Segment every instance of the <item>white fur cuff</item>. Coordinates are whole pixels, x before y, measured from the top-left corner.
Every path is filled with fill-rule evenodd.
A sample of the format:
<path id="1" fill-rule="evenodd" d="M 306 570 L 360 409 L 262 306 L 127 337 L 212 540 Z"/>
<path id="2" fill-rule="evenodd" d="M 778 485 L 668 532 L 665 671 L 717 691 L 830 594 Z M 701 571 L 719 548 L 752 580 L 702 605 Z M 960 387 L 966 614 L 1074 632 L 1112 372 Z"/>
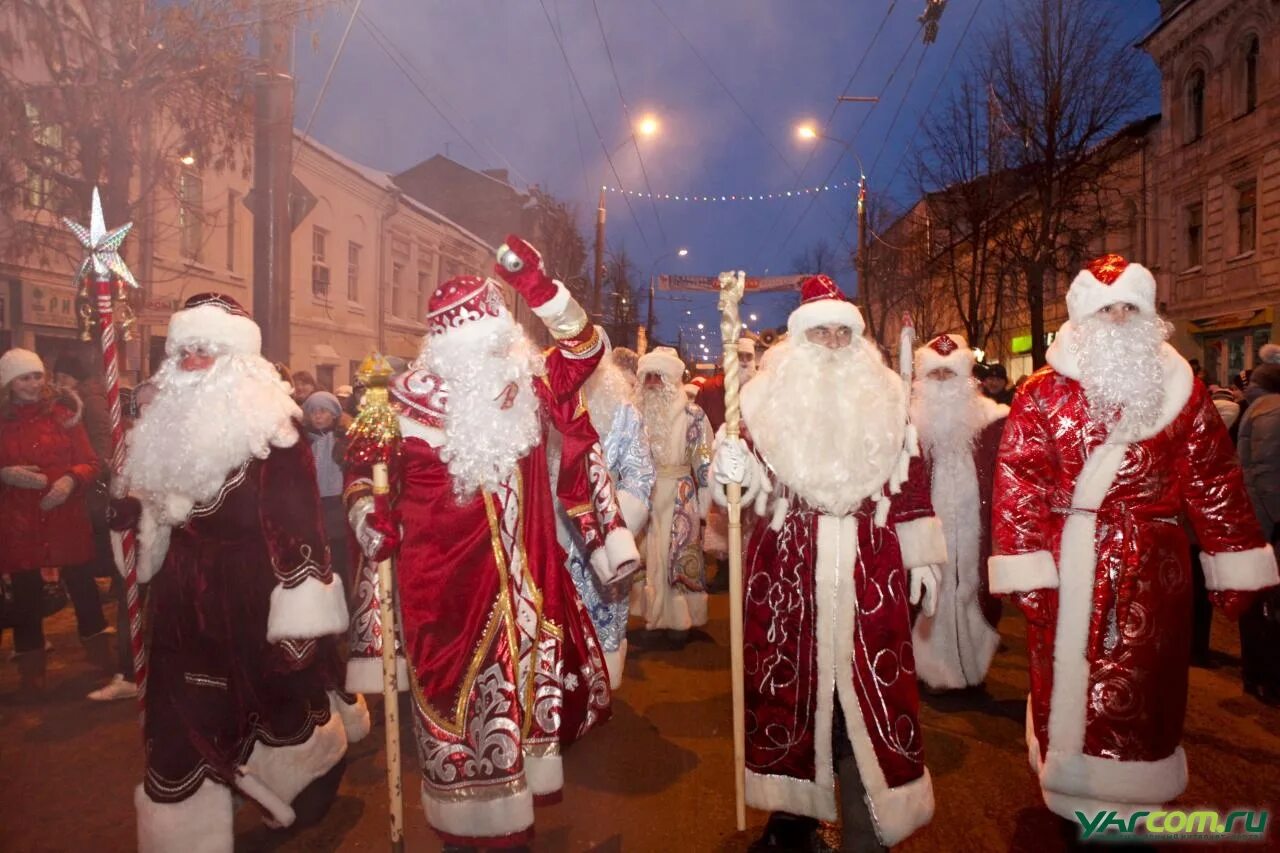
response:
<path id="1" fill-rule="evenodd" d="M 1206 588 L 1210 590 L 1231 590 L 1250 591 L 1263 589 L 1280 583 L 1275 554 L 1270 544 L 1261 547 L 1236 552 L 1202 553 L 1200 557 L 1205 576 Z"/>
<path id="2" fill-rule="evenodd" d="M 345 688 L 347 692 L 375 695 L 381 695 L 383 688 L 382 658 L 362 657 L 352 657 L 347 661 Z M 405 658 L 398 654 L 396 660 L 397 692 L 405 692 L 409 690 L 408 672 Z"/>
<path id="3" fill-rule="evenodd" d="M 135 789 L 134 800 L 137 817 L 137 832 L 138 850 L 142 853 L 230 853 L 233 849 L 233 820 L 234 814 L 231 793 L 226 786 L 206 778 L 190 797 L 175 803 L 162 803 L 151 800 L 141 784 Z"/>
<path id="4" fill-rule="evenodd" d="M 1052 556 L 1047 550 L 1042 550 L 1024 554 L 993 556 L 989 558 L 988 566 L 990 591 L 994 594 L 1001 594 L 1027 592 L 1038 589 L 1056 589 L 1059 585 L 1057 568 Z"/>
<path id="5" fill-rule="evenodd" d="M 619 490 L 617 494 L 618 505 L 623 517 L 626 526 L 634 536 L 641 535 L 648 524 L 650 510 L 648 504 L 638 497 L 627 491 Z"/>
<path id="6" fill-rule="evenodd" d="M 296 587 L 286 588 L 282 583 L 277 585 L 271 593 L 267 632 L 268 643 L 288 639 L 312 639 L 343 632 L 348 628 L 349 619 L 344 588 L 340 577 L 334 574 L 327 585 L 311 575 Z"/>
<path id="7" fill-rule="evenodd" d="M 555 320 L 569 308 L 572 297 L 566 286 L 556 280 L 556 295 L 540 305 L 530 307 L 534 314 L 545 321 Z"/>
<path id="8" fill-rule="evenodd" d="M 904 568 L 912 568 L 947 563 L 947 553 L 945 539 L 941 522 L 936 516 L 928 516 L 895 525 L 895 530 L 897 535 Z"/>
<path id="9" fill-rule="evenodd" d="M 421 791 L 421 798 L 428 823 L 441 832 L 461 838 L 500 838 L 522 832 L 530 828 L 534 822 L 533 795 L 527 786 L 521 786 L 515 793 L 490 799 L 470 798 L 464 799 L 434 798 L 425 784 Z"/>
<path id="10" fill-rule="evenodd" d="M 329 691 L 331 712 L 340 718 L 344 727 L 348 744 L 358 742 L 368 735 L 371 730 L 371 720 L 366 701 L 362 695 L 356 693 L 354 702 L 348 702 L 334 691 Z"/>
<path id="11" fill-rule="evenodd" d="M 615 583 L 628 577 L 638 570 L 640 563 L 640 557 L 633 533 L 626 527 L 618 527 L 608 533 L 605 540 L 604 549 L 607 555 L 612 576 Z"/>

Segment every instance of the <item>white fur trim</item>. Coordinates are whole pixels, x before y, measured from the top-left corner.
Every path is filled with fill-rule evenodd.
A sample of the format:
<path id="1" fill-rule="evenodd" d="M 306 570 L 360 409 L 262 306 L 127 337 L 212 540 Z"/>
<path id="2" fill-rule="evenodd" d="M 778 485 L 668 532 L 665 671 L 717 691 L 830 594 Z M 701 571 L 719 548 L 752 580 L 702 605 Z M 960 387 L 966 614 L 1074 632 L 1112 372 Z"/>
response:
<path id="1" fill-rule="evenodd" d="M 611 691 L 617 691 L 622 683 L 628 645 L 625 636 L 621 641 L 619 648 L 613 651 L 602 650 L 609 679 Z"/>
<path id="2" fill-rule="evenodd" d="M 617 494 L 617 502 L 627 528 L 632 532 L 633 536 L 640 536 L 644 531 L 649 521 L 650 509 L 646 501 L 625 490 L 619 490 Z"/>
<path id="3" fill-rule="evenodd" d="M 947 562 L 947 548 L 941 521 L 935 516 L 928 516 L 897 524 L 895 529 L 899 542 L 903 565 L 907 569 L 931 565 L 943 564 Z"/>
<path id="4" fill-rule="evenodd" d="M 447 337 L 449 342 L 478 342 L 487 338 L 499 329 L 507 329 L 516 325 L 515 321 L 506 310 L 502 308 L 497 316 L 487 315 L 474 319 L 467 320 L 459 325 L 450 327 L 432 336 L 428 340 L 426 346 L 431 347 L 431 341 L 437 338 Z"/>
<path id="5" fill-rule="evenodd" d="M 438 799 L 432 796 L 427 786 L 422 785 L 421 798 L 428 823 L 439 831 L 462 838 L 499 838 L 524 831 L 532 827 L 534 822 L 533 795 L 526 784 L 513 794 L 487 799 L 474 798 L 462 799 Z"/>
<path id="6" fill-rule="evenodd" d="M 123 551 L 123 532 L 113 530 L 109 532 L 109 536 L 114 564 L 121 577 L 125 577 L 127 573 Z M 135 536 L 135 549 L 137 544 Z"/>
<path id="7" fill-rule="evenodd" d="M 525 766 L 525 776 L 530 791 L 536 796 L 544 796 L 557 793 L 562 790 L 564 783 L 562 757 L 557 754 L 538 756 L 526 754 L 524 758 Z"/>
<path id="8" fill-rule="evenodd" d="M 675 350 L 669 347 L 659 347 L 641 356 L 637 364 L 637 375 L 642 377 L 647 373 L 657 373 L 671 383 L 679 383 L 683 376 L 685 369 L 684 363 L 679 357 Z"/>
<path id="9" fill-rule="evenodd" d="M 444 430 L 429 426 L 407 416 L 399 416 L 397 420 L 401 436 L 417 438 L 433 448 L 442 446 L 445 440 Z"/>
<path id="10" fill-rule="evenodd" d="M 1038 589 L 1057 589 L 1059 582 L 1057 567 L 1051 554 L 1045 549 L 1033 552 L 1013 555 L 998 555 L 990 557 L 988 563 L 989 589 L 994 594 L 1001 594 L 1027 592 Z"/>
<path id="11" fill-rule="evenodd" d="M 348 692 L 381 696 L 383 688 L 382 658 L 352 657 L 347 662 L 346 669 L 345 688 Z M 396 667 L 397 691 L 406 693 L 409 689 L 407 666 L 404 655 L 396 654 Z"/>
<path id="12" fill-rule="evenodd" d="M 256 323 L 249 318 L 232 314 L 215 305 L 208 304 L 175 312 L 169 320 L 165 347 L 166 355 L 174 357 L 184 345 L 191 342 L 213 342 L 224 346 L 234 353 L 249 355 L 261 355 L 261 332 Z"/>
<path id="13" fill-rule="evenodd" d="M 556 294 L 545 302 L 537 306 L 530 306 L 533 313 L 541 319 L 550 323 L 559 318 L 569 309 L 572 297 L 566 286 L 559 281 L 555 281 L 556 289 Z"/>
<path id="14" fill-rule="evenodd" d="M 346 631 L 349 619 L 343 582 L 337 574 L 333 574 L 329 582 L 325 583 L 310 575 L 300 584 L 292 588 L 286 588 L 283 583 L 278 583 L 271 593 L 266 640 L 273 643 L 285 639 L 308 639 L 322 637 Z"/>
<path id="15" fill-rule="evenodd" d="M 1130 263 L 1111 285 L 1106 285 L 1096 278 L 1088 268 L 1081 270 L 1070 285 L 1066 298 L 1067 307 L 1070 320 L 1077 323 L 1107 306 L 1119 303 L 1129 303 L 1137 306 L 1142 314 L 1155 315 L 1156 282 L 1151 272 L 1141 264 Z"/>
<path id="16" fill-rule="evenodd" d="M 263 817 L 265 823 L 272 828 L 285 828 L 293 825 L 296 820 L 296 814 L 290 805 L 283 800 L 245 766 L 240 768 L 240 774 L 236 781 L 237 792 L 252 801 L 264 812 Z"/>
<path id="17" fill-rule="evenodd" d="M 818 326 L 835 324 L 848 326 L 852 329 L 854 338 L 861 337 L 865 329 L 865 323 L 860 311 L 854 303 L 844 300 L 831 298 L 816 300 L 802 304 L 791 313 L 788 319 L 788 335 L 797 336 L 811 328 Z"/>
<path id="18" fill-rule="evenodd" d="M 355 693 L 355 703 L 348 703 L 333 691 L 329 691 L 331 711 L 339 715 L 343 723 L 347 738 L 348 744 L 359 742 L 371 732 L 371 720 L 367 704 L 363 695 Z"/>
<path id="19" fill-rule="evenodd" d="M 348 741 L 345 726 L 339 713 L 331 713 L 330 718 L 325 724 L 316 727 L 308 740 L 300 744 L 277 747 L 268 746 L 261 742 L 255 743 L 248 760 L 241 770 L 256 777 L 266 789 L 286 803 L 291 803 L 305 787 L 328 772 L 346 753 Z"/>
<path id="20" fill-rule="evenodd" d="M 945 367 L 962 376 L 971 376 L 976 356 L 963 337 L 952 334 L 945 336 L 957 345 L 957 349 L 944 356 L 928 344 L 917 348 L 914 355 L 914 369 L 916 376 L 921 377 L 933 370 Z"/>
<path id="21" fill-rule="evenodd" d="M 139 583 L 148 583 L 162 566 L 166 556 L 172 528 L 158 522 L 154 511 L 147 503 L 143 503 L 138 525 L 136 541 L 137 551 L 136 559 L 137 575 Z M 124 573 L 123 553 L 119 557 L 119 570 Z"/>
<path id="22" fill-rule="evenodd" d="M 0 393 L 7 393 L 7 387 L 12 380 L 20 376 L 35 372 L 46 373 L 45 367 L 38 354 L 32 351 L 20 348 L 12 348 L 0 356 Z"/>
<path id="23" fill-rule="evenodd" d="M 1278 575 L 1276 557 L 1271 545 L 1235 552 L 1201 553 L 1201 564 L 1204 571 L 1206 588 L 1210 590 L 1235 590 L 1250 591 L 1263 589 L 1280 583 Z"/>
<path id="24" fill-rule="evenodd" d="M 606 549 L 598 546 L 588 557 L 588 562 L 596 576 L 602 585 L 607 586 L 617 579 L 610 563 Z"/>
<path id="25" fill-rule="evenodd" d="M 614 582 L 628 577 L 640 568 L 640 556 L 633 533 L 626 527 L 619 527 L 610 531 L 606 536 L 603 550 L 606 552 Z"/>
<path id="26" fill-rule="evenodd" d="M 141 784 L 135 789 L 134 800 L 137 818 L 137 840 L 139 853 L 232 853 L 234 846 L 234 811 L 230 789 L 207 777 L 190 797 L 175 803 L 162 803 L 151 800 Z"/>

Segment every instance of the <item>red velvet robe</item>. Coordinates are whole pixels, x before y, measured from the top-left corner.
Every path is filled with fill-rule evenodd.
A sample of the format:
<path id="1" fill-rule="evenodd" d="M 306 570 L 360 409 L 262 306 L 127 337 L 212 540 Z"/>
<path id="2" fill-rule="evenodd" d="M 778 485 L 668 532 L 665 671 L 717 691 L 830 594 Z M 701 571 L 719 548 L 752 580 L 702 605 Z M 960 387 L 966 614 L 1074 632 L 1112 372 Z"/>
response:
<path id="1" fill-rule="evenodd" d="M 1189 365 L 1168 346 L 1163 349 L 1165 400 L 1159 423 L 1139 434 L 1107 436 L 1107 426 L 1090 418 L 1075 358 L 1063 343 L 1072 335 L 1067 325 L 1049 351 L 1049 366 L 1035 372 L 1015 399 L 1003 438 L 995 485 L 993 527 L 995 554 L 989 562 L 991 590 L 997 594 L 1036 591 L 1057 601 L 1057 619 L 1048 626 L 1028 625 L 1031 689 L 1027 721 L 1029 756 L 1049 808 L 1070 820 L 1076 812 L 1153 810 L 1182 793 L 1187 781 L 1186 757 L 1180 743 L 1186 707 L 1192 592 L 1187 538 L 1178 520 L 1184 513 L 1200 540 L 1208 589 L 1257 589 L 1276 583 L 1276 564 L 1250 506 L 1229 436 L 1203 385 L 1192 377 Z"/>
<path id="2" fill-rule="evenodd" d="M 589 325 L 578 337 L 559 340 L 546 359 L 546 371 L 532 386 L 541 404 L 543 440 L 522 459 L 502 490 L 481 492 L 458 505 L 448 467 L 438 454 L 447 392 L 438 379 L 422 371 L 406 374 L 392 387 L 403 435 L 391 485 L 404 533 L 396 563 L 397 585 L 423 781 L 422 800 L 429 823 L 447 842 L 485 847 L 527 843 L 532 834 L 534 801 L 555 801 L 563 784 L 559 751 L 609 716 L 611 699 L 604 659 L 588 617 L 564 564 L 566 555 L 558 543 L 545 447 L 547 425 L 554 424 L 564 437 L 557 494 L 587 541 L 599 547 L 609 526 L 622 524 L 612 492 L 592 489 L 592 481 L 609 474 L 578 390 L 604 355 L 599 333 Z M 349 501 L 364 495 L 368 470 L 350 469 Z"/>

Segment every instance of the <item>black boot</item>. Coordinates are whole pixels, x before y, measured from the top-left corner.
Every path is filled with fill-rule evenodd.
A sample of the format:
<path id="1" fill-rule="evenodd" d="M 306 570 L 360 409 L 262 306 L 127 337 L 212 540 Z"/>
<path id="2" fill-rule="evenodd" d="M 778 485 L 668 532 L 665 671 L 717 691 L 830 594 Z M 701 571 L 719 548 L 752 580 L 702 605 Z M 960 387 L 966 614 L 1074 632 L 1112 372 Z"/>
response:
<path id="1" fill-rule="evenodd" d="M 748 849 L 752 853 L 759 851 L 785 851 L 797 853 L 810 853 L 823 847 L 814 847 L 818 823 L 815 819 L 782 812 L 774 812 L 770 816 L 764 832 Z"/>
<path id="2" fill-rule="evenodd" d="M 306 786 L 295 798 L 291 804 L 296 816 L 295 822 L 289 829 L 299 829 L 317 824 L 323 819 L 336 796 L 345 771 L 346 761 L 345 755 L 329 771 Z"/>

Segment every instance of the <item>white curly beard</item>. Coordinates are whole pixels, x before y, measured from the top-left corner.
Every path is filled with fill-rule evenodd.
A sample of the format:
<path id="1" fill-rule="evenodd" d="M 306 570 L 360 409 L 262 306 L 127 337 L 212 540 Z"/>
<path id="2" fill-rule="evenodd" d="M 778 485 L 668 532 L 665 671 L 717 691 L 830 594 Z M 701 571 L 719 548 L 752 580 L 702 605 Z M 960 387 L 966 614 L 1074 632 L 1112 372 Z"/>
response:
<path id="1" fill-rule="evenodd" d="M 870 343 L 858 338 L 849 346 L 834 351 L 800 339 L 789 339 L 771 348 L 760 365 L 759 372 L 744 388 L 744 411 L 750 436 L 782 484 L 814 506 L 831 515 L 849 514 L 887 482 L 898 464 L 905 441 L 907 399 L 902 381 Z"/>
<path id="2" fill-rule="evenodd" d="M 205 371 L 183 371 L 174 357 L 167 358 L 151 381 L 158 392 L 127 437 L 127 449 L 122 478 L 124 487 L 154 510 L 158 524 L 171 526 L 183 523 L 195 505 L 215 499 L 229 475 L 253 457 L 266 458 L 272 446 L 291 447 L 299 438 L 293 421 L 302 414 L 272 364 L 258 355 L 223 354 Z"/>
<path id="3" fill-rule="evenodd" d="M 674 421 L 687 404 L 688 400 L 681 386 L 665 380 L 658 386 L 641 385 L 638 392 L 638 405 L 655 464 L 660 466 L 671 462 L 670 457 L 675 448 L 670 447 Z"/>
<path id="4" fill-rule="evenodd" d="M 545 370 L 543 357 L 514 322 L 496 323 L 491 333 L 454 339 L 447 335 L 427 339 L 416 363 L 443 379 L 448 391 L 441 459 L 447 463 L 458 501 L 470 499 L 478 490 L 496 490 L 513 472 L 519 461 L 542 440 L 540 405 L 532 381 Z M 512 386 L 516 395 L 507 408 L 502 407 Z"/>
<path id="5" fill-rule="evenodd" d="M 584 387 L 590 419 L 597 432 L 602 439 L 610 433 L 616 413 L 623 403 L 631 402 L 634 388 L 631 378 L 609 358 L 602 359 L 599 365 L 589 378 Z"/>
<path id="6" fill-rule="evenodd" d="M 918 376 L 913 383 L 911 406 L 911 419 L 917 428 L 922 446 L 933 455 L 971 452 L 976 435 L 987 423 L 978 384 L 971 376 L 958 375 L 946 380 L 936 380 Z"/>
<path id="7" fill-rule="evenodd" d="M 1171 325 L 1157 316 L 1136 316 L 1119 325 L 1106 317 L 1094 315 L 1074 326 L 1074 345 L 1091 417 L 1108 422 L 1118 417 L 1117 430 L 1144 430 L 1154 425 L 1160 418 L 1165 394 L 1161 350 L 1171 331 Z"/>

